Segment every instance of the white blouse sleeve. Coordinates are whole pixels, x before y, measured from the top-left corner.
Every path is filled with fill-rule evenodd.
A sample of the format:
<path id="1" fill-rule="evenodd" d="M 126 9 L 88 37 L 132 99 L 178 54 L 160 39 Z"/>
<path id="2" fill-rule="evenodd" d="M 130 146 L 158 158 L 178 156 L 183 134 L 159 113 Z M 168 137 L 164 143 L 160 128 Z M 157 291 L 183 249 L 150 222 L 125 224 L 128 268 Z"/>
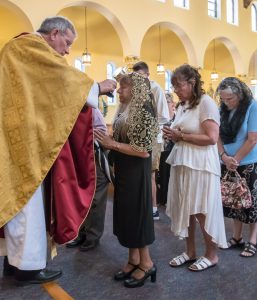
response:
<path id="1" fill-rule="evenodd" d="M 98 107 L 98 100 L 99 92 L 99 88 L 96 82 L 95 81 L 91 88 L 87 97 L 86 101 L 86 105 L 91 107 L 96 108 Z"/>
<path id="2" fill-rule="evenodd" d="M 207 120 L 214 120 L 219 126 L 220 124 L 220 116 L 219 111 L 217 105 L 212 98 L 207 95 L 203 95 L 200 104 L 200 121 L 201 123 Z"/>

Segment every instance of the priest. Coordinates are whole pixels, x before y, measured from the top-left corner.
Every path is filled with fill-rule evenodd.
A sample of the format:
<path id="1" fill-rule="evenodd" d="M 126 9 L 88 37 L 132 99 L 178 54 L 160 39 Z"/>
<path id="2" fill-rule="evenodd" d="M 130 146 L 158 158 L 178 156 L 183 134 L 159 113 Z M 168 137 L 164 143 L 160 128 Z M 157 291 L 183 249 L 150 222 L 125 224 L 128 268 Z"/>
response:
<path id="1" fill-rule="evenodd" d="M 47 244 L 46 228 L 49 233 L 53 251 L 55 243 L 63 244 L 77 237 L 80 226 L 88 214 L 95 191 L 95 171 L 93 145 L 92 114 L 87 106 L 97 107 L 99 95 L 114 91 L 116 84 L 113 80 L 106 80 L 99 83 L 95 82 L 86 75 L 68 64 L 64 57 L 68 53 L 76 37 L 76 31 L 72 23 L 66 18 L 59 16 L 45 19 L 36 33 L 24 33 L 8 42 L 2 49 L 0 53 L 0 126 L 0 226 L 1 230 L 0 247 L 0 255 L 4 256 L 4 275 L 10 275 L 19 281 L 27 283 L 41 283 L 53 280 L 61 276 L 61 271 L 46 270 Z M 46 197 L 43 201 L 42 191 Z"/>

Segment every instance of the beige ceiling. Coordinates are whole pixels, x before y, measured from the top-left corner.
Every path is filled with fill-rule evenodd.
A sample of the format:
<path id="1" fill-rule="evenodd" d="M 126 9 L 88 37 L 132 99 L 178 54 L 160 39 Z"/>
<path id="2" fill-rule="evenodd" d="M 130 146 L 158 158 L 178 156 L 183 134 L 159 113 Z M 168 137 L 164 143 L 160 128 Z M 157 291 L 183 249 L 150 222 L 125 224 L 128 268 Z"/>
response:
<path id="1" fill-rule="evenodd" d="M 115 30 L 112 25 L 107 19 L 97 12 L 93 10 L 87 9 L 87 30 L 88 52 L 95 53 L 112 56 L 123 56 L 122 50 L 122 46 L 119 38 Z M 74 24 L 78 33 L 78 38 L 73 46 L 73 50 L 83 51 L 85 47 L 85 11 L 84 7 L 69 7 L 61 10 L 58 14 L 69 18 Z"/>
<path id="2" fill-rule="evenodd" d="M 177 65 L 182 64 L 187 62 L 187 57 L 185 49 L 181 41 L 175 33 L 166 28 L 161 27 L 159 36 L 159 26 L 156 25 L 151 27 L 147 32 L 143 40 L 141 48 L 141 56 L 144 60 L 149 61 L 155 62 L 159 60 L 160 54 L 160 41 L 159 37 L 161 37 L 161 62 L 170 65 Z"/>

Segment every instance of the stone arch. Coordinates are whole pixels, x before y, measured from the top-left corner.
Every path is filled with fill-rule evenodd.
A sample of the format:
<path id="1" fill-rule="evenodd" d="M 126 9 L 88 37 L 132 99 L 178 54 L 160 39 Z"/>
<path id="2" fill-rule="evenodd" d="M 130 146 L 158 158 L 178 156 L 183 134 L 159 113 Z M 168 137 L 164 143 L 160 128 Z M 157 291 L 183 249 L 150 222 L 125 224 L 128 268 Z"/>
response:
<path id="1" fill-rule="evenodd" d="M 251 78 L 257 78 L 257 49 L 255 49 L 250 57 L 248 67 L 248 76 Z"/>
<path id="2" fill-rule="evenodd" d="M 160 26 L 169 30 L 175 34 L 178 37 L 182 44 L 186 53 L 187 59 L 187 63 L 192 64 L 190 65 L 198 66 L 197 58 L 195 49 L 191 40 L 187 34 L 181 27 L 176 24 L 169 22 L 158 22 L 154 24 L 153 24 L 146 30 L 144 35 L 143 36 L 141 44 L 141 49 L 143 40 L 151 28 L 155 27 L 160 25 Z"/>
<path id="3" fill-rule="evenodd" d="M 211 40 L 208 43 L 203 54 L 202 60 L 202 64 L 204 67 L 205 54 L 206 56 L 207 51 L 214 39 L 219 43 L 224 45 L 231 57 L 234 67 L 234 71 L 235 75 L 241 74 L 241 75 L 246 73 L 246 72 L 242 58 L 240 53 L 238 49 L 234 43 L 229 39 L 226 37 L 221 36 L 219 37 L 215 37 Z"/>
<path id="4" fill-rule="evenodd" d="M 10 1 L 6 0 L 0 0 L 0 22 L 2 30 L 1 29 L 0 44 L 0 48 L 10 39 L 22 32 L 25 31 L 30 32 L 34 30 L 32 25 L 28 17 L 22 9 Z M 10 24 L 10 14 L 12 17 L 12 23 L 10 27 Z"/>
<path id="5" fill-rule="evenodd" d="M 65 8 L 77 6 L 82 6 L 80 7 L 86 6 L 89 8 L 94 10 L 101 14 L 110 22 L 117 33 L 122 45 L 123 53 L 126 53 L 127 49 L 130 49 L 130 43 L 128 35 L 124 27 L 119 19 L 106 7 L 97 3 L 89 1 L 73 1 L 75 2 L 70 2 L 63 6 L 58 8 L 59 10 L 57 11 L 60 11 Z"/>

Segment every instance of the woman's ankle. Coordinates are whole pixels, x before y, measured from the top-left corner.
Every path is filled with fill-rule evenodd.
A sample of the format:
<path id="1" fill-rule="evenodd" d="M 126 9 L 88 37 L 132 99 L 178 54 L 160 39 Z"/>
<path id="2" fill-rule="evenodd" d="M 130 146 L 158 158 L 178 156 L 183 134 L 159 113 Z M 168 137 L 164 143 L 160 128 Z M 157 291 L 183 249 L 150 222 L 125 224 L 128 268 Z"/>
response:
<path id="1" fill-rule="evenodd" d="M 139 267 L 140 265 L 140 268 L 146 271 L 152 268 L 154 264 L 153 263 L 152 261 L 147 261 L 149 262 L 140 262 Z"/>
<path id="2" fill-rule="evenodd" d="M 204 256 L 205 257 L 213 263 L 216 263 L 214 264 L 218 263 L 219 258 L 218 257 L 217 253 L 214 253 L 206 252 Z"/>
<path id="3" fill-rule="evenodd" d="M 196 258 L 196 251 L 194 250 L 189 249 L 191 250 L 186 250 L 185 252 L 190 259 L 192 259 Z"/>

